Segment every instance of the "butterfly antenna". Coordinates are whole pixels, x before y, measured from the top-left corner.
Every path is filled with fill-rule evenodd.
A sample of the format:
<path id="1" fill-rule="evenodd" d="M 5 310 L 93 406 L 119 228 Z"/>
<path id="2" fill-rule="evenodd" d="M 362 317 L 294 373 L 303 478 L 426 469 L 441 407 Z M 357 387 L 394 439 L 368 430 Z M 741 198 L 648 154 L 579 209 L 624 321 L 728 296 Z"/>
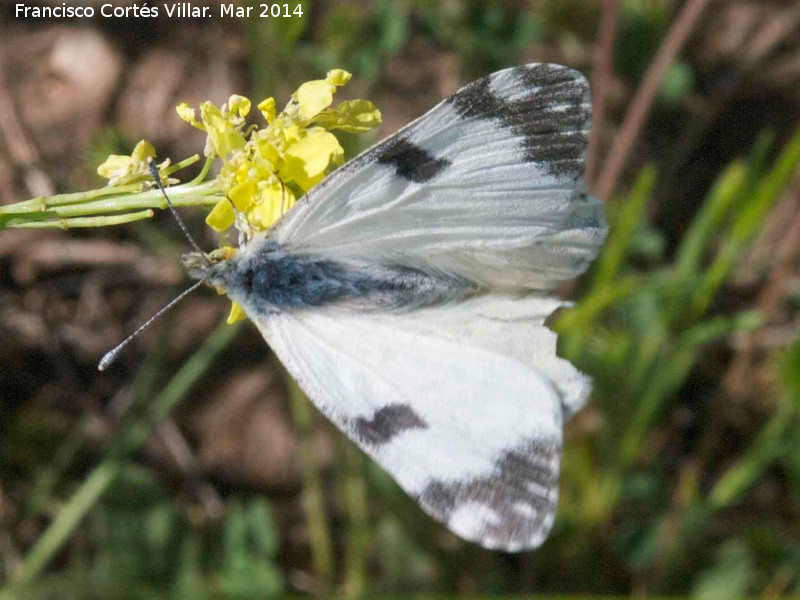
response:
<path id="1" fill-rule="evenodd" d="M 112 364 L 122 350 L 126 346 L 139 334 L 163 314 L 200 286 L 205 280 L 200 280 L 184 291 L 155 314 L 118 345 L 103 356 L 98 365 L 98 370 L 103 371 Z"/>
<path id="2" fill-rule="evenodd" d="M 150 173 L 156 185 L 159 189 L 164 197 L 168 206 L 190 244 L 194 250 L 202 256 L 207 266 L 211 266 L 211 262 L 205 253 L 201 249 L 191 234 L 171 202 L 161 181 L 160 175 L 156 164 L 152 157 L 148 157 L 147 162 Z"/>

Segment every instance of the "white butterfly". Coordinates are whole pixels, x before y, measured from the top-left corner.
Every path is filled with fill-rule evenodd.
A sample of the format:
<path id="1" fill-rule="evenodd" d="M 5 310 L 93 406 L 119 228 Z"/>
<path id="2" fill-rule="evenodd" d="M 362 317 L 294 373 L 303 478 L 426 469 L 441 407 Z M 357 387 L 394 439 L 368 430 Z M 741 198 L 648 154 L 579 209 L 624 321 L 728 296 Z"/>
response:
<path id="1" fill-rule="evenodd" d="M 591 108 L 588 86 L 582 74 L 559 65 L 533 64 L 504 70 L 467 85 L 407 127 L 348 162 L 305 196 L 273 229 L 256 238 L 233 259 L 211 265 L 189 256 L 190 275 L 225 289 L 258 326 L 268 342 L 317 407 L 396 479 L 426 512 L 460 536 L 488 548 L 516 552 L 542 544 L 554 521 L 563 422 L 584 404 L 590 389 L 589 379 L 556 354 L 556 335 L 543 324 L 547 316 L 564 304 L 554 293 L 559 283 L 583 272 L 607 234 L 600 204 L 586 196 L 582 179 Z"/>

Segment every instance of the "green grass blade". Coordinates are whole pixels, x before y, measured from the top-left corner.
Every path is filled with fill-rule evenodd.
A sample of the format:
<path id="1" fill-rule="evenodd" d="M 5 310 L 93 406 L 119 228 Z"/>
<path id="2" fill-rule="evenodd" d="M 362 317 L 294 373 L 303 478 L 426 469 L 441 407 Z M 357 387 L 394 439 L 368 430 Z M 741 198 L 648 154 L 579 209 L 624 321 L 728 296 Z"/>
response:
<path id="1" fill-rule="evenodd" d="M 656 170 L 647 167 L 640 175 L 628 197 L 618 209 L 614 206 L 610 232 L 603 252 L 600 257 L 596 275 L 593 284 L 594 289 L 602 288 L 610 284 L 616 277 L 630 246 L 630 242 L 636 229 L 640 224 L 645 207 L 656 181 Z"/>

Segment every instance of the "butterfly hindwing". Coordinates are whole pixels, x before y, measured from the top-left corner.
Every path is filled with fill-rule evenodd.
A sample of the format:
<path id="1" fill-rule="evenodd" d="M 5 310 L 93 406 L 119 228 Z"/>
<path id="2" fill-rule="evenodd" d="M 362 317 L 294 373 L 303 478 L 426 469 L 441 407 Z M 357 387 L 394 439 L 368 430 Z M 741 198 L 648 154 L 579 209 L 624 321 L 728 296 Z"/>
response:
<path id="1" fill-rule="evenodd" d="M 460 304 L 431 307 L 411 312 L 359 314 L 334 308 L 272 315 L 259 319 L 258 324 L 274 351 L 322 412 L 393 476 L 424 510 L 457 534 L 489 548 L 517 551 L 537 547 L 545 538 L 555 517 L 563 416 L 560 391 L 550 381 L 558 373 L 572 380 L 574 397 L 582 396 L 587 382 L 570 364 L 554 356 L 555 335 L 541 323 L 554 302 L 531 296 L 518 301 L 513 318 L 497 320 L 495 316 L 506 311 L 508 300 L 501 296 L 483 296 Z M 547 371 L 531 367 L 537 357 L 526 352 L 536 347 L 553 355 L 545 360 Z M 505 346 L 498 342 L 499 333 L 506 333 Z"/>

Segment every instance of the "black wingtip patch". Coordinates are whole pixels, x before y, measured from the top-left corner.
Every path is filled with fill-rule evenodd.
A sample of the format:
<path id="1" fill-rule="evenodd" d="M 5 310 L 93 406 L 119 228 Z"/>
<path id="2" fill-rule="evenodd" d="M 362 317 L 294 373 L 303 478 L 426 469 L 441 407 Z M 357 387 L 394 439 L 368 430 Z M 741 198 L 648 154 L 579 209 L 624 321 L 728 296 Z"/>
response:
<path id="1" fill-rule="evenodd" d="M 457 114 L 464 119 L 497 119 L 522 139 L 522 148 L 526 161 L 536 164 L 556 176 L 577 182 L 584 174 L 584 156 L 588 145 L 589 93 L 586 81 L 580 74 L 560 65 L 538 64 L 514 69 L 514 75 L 524 89 L 529 91 L 513 99 L 503 97 L 492 89 L 492 76 L 485 77 L 466 86 L 453 95 L 449 100 Z"/>
<path id="2" fill-rule="evenodd" d="M 428 181 L 450 166 L 451 162 L 447 159 L 434 157 L 426 151 L 404 138 L 397 138 L 383 148 L 377 162 L 384 165 L 393 166 L 397 175 L 407 180 L 418 183 L 423 183 Z"/>
<path id="3" fill-rule="evenodd" d="M 394 438 L 407 430 L 428 428 L 425 422 L 410 406 L 403 404 L 390 404 L 376 411 L 371 419 L 359 418 L 354 421 L 354 432 L 357 438 L 368 444 L 375 446 L 386 444 Z"/>
<path id="4" fill-rule="evenodd" d="M 561 443 L 534 438 L 525 441 L 516 447 L 505 451 L 496 459 L 492 473 L 470 479 L 450 481 L 430 480 L 417 499 L 435 519 L 447 524 L 452 514 L 462 506 L 483 505 L 495 517 L 482 524 L 478 523 L 472 539 L 487 547 L 517 551 L 538 546 L 548 534 L 556 508 L 558 473 L 558 461 L 561 451 Z"/>

